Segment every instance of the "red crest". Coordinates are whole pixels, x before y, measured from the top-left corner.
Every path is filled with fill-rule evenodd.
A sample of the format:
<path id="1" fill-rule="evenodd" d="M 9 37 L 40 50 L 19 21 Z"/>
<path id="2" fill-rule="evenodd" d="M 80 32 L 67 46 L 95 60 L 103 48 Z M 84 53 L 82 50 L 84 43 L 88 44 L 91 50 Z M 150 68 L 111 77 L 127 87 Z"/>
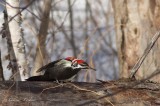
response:
<path id="1" fill-rule="evenodd" d="M 72 61 L 77 58 L 73 57 L 68 57 L 66 58 L 65 59 L 65 60 Z"/>

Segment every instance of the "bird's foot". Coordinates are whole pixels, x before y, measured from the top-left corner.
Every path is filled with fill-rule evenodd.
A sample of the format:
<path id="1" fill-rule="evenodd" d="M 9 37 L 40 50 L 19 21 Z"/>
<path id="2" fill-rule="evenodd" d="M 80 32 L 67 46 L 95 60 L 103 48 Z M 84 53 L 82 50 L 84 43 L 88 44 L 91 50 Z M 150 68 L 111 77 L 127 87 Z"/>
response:
<path id="1" fill-rule="evenodd" d="M 60 84 L 62 88 L 64 85 L 63 81 L 56 80 L 56 82 L 59 86 Z"/>

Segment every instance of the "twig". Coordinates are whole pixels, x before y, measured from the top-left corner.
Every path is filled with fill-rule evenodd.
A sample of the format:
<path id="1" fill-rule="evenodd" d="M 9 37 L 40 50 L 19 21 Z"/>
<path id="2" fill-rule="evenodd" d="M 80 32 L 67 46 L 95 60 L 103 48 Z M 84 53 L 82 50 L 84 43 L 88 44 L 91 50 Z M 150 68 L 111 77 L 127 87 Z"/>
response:
<path id="1" fill-rule="evenodd" d="M 68 10 L 66 15 L 65 15 L 64 19 L 61 24 L 54 32 L 58 31 L 59 29 L 63 28 L 64 22 L 66 21 L 67 17 L 69 14 L 69 10 Z M 74 0 L 72 4 L 71 5 L 72 8 L 74 4 L 75 4 L 76 0 Z"/>
<path id="2" fill-rule="evenodd" d="M 67 83 L 69 84 L 75 88 L 82 91 L 90 92 L 99 96 L 100 96 L 104 95 L 97 92 L 90 90 L 82 88 L 79 87 L 71 83 Z M 113 106 L 114 106 L 112 102 L 111 104 L 111 101 L 106 98 L 104 98 L 105 100 Z"/>
<path id="3" fill-rule="evenodd" d="M 14 7 L 5 1 L 3 0 L 7 5 L 13 8 L 18 9 L 23 9 L 20 11 L 8 20 L 8 24 L 11 20 L 12 22 L 12 18 L 13 20 L 17 15 L 21 14 L 21 12 L 28 8 L 35 0 L 33 0 L 24 7 Z"/>
<path id="4" fill-rule="evenodd" d="M 79 106 L 89 105 L 90 104 L 97 100 L 99 100 L 104 99 L 104 98 L 113 96 L 118 94 L 119 93 L 124 92 L 131 88 L 133 88 L 139 85 L 140 84 L 144 83 L 146 81 L 151 78 L 152 78 L 157 75 L 160 74 L 160 69 L 158 69 L 154 71 L 151 75 L 146 78 L 139 81 L 137 81 L 133 83 L 129 83 L 129 85 L 124 85 L 124 88 L 120 90 L 107 94 L 98 98 L 99 99 L 94 99 L 83 103 L 78 105 Z"/>
<path id="5" fill-rule="evenodd" d="M 5 91 L 4 98 L 2 101 L 2 104 L 8 101 L 7 100 L 7 99 L 9 96 L 10 89 L 14 86 L 16 82 L 13 82 L 13 83 L 9 88 L 7 91 L 6 93 Z"/>
<path id="6" fill-rule="evenodd" d="M 54 89 L 58 87 L 66 85 L 70 85 L 79 90 L 82 91 L 90 92 L 99 96 L 104 96 L 104 95 L 95 91 L 90 90 L 82 88 L 79 87 L 74 84 L 70 83 L 66 83 L 64 84 L 60 84 L 56 86 L 50 87 L 43 89 L 41 93 L 40 92 L 40 96 L 44 91 L 51 89 Z M 112 102 L 111 104 L 111 101 L 110 101 L 106 98 L 104 98 L 105 100 L 113 106 L 114 106 Z"/>
<path id="7" fill-rule="evenodd" d="M 14 18 L 20 14 L 22 13 L 20 12 L 22 12 L 30 6 L 35 0 L 33 0 L 24 7 L 14 7 L 4 0 L 2 1 L 7 4 L 9 6 L 15 9 L 22 9 L 20 11 L 8 20 L 8 22 L 6 22 L 6 25 L 8 25 Z M 4 31 L 0 31 L 0 35 L 2 32 Z"/>
<path id="8" fill-rule="evenodd" d="M 151 41 L 145 50 L 142 56 L 137 62 L 134 66 L 131 71 L 130 78 L 134 78 L 136 73 L 142 64 L 144 60 L 154 45 L 156 41 L 157 41 L 160 36 L 160 31 L 158 31 L 153 37 Z"/>
<path id="9" fill-rule="evenodd" d="M 59 84 L 59 85 L 51 87 L 50 87 L 43 89 L 41 93 L 40 92 L 40 96 L 44 91 L 51 89 L 54 89 L 61 86 L 64 86 L 64 84 Z"/>

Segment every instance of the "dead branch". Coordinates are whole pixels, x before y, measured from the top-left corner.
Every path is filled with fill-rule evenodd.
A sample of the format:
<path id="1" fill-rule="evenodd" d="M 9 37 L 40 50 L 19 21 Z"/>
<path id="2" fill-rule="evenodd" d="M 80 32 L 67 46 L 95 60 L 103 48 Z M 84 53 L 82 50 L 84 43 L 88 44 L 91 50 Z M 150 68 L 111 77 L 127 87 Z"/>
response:
<path id="1" fill-rule="evenodd" d="M 158 31 L 153 37 L 151 40 L 151 41 L 145 50 L 142 56 L 137 62 L 134 66 L 131 71 L 130 78 L 134 78 L 136 73 L 142 64 L 148 54 L 153 47 L 155 43 L 158 39 L 160 36 L 160 31 Z"/>

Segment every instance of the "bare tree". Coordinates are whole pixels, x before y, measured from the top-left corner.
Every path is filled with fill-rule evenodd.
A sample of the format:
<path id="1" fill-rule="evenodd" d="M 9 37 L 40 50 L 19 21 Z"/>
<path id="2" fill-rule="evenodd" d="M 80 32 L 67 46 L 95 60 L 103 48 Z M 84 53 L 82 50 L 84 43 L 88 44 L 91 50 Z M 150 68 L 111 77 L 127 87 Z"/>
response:
<path id="1" fill-rule="evenodd" d="M 113 35 L 114 27 L 112 26 L 113 22 L 112 18 L 106 19 L 111 16 L 113 11 L 108 9 L 113 7 L 108 7 L 108 0 L 98 1 L 86 1 L 82 2 L 78 0 L 53 0 L 48 1 L 46 0 L 39 1 L 31 0 L 36 2 L 29 7 L 25 9 L 21 7 L 15 7 L 16 9 L 20 9 L 20 13 L 22 12 L 24 18 L 23 20 L 22 27 L 25 27 L 24 34 L 26 46 L 27 57 L 29 61 L 29 66 L 33 66 L 31 74 L 34 75 L 42 74 L 34 72 L 43 65 L 50 61 L 55 59 L 73 55 L 79 58 L 86 59 L 89 64 L 91 64 L 97 68 L 97 78 L 100 78 L 104 80 L 109 79 L 114 79 L 112 71 L 111 60 L 111 54 L 117 52 L 113 49 L 115 49 L 114 39 Z M 16 56 L 11 55 L 13 61 L 10 63 L 17 63 Z M 23 5 L 26 3 L 28 4 L 32 1 L 25 0 L 19 3 Z M 83 76 L 85 76 L 83 71 L 80 74 L 79 80 L 83 79 L 85 80 Z M 85 75 L 88 76 L 93 76 L 93 79 L 95 79 L 95 75 L 96 74 L 92 75 L 90 73 Z M 13 48 L 9 45 L 8 49 L 10 50 Z M 54 35 L 54 41 L 50 38 Z M 12 17 L 10 20 L 14 19 L 16 17 Z M 8 53 L 14 54 L 14 49 L 13 52 Z M 113 54 L 113 58 L 117 58 Z M 9 6 L 13 7 L 11 3 Z M 26 10 L 23 13 L 22 10 Z M 48 11 L 45 14 L 45 10 Z M 4 63 L 6 66 L 6 60 Z M 15 71 L 19 70 L 15 68 Z M 86 9 L 84 8 L 86 4 Z M 50 60 L 47 58 L 50 57 Z M 111 71 L 111 73 L 107 71 Z M 116 67 L 117 70 L 117 64 Z M 50 19 L 49 17 L 50 14 Z M 8 65 L 11 66 L 13 65 Z"/>
<path id="2" fill-rule="evenodd" d="M 8 15 L 6 11 L 4 11 L 4 20 L 3 29 L 3 33 L 2 34 L 5 39 L 6 36 L 7 43 L 8 53 L 5 57 L 7 58 L 5 59 L 9 61 L 7 68 L 12 71 L 12 74 L 9 80 L 13 80 L 18 81 L 20 80 L 20 75 L 18 70 L 18 66 L 16 60 L 15 54 L 13 48 L 12 40 L 11 39 L 11 35 L 9 30 L 8 21 Z"/>
<path id="3" fill-rule="evenodd" d="M 73 16 L 73 12 L 72 7 L 71 0 L 68 0 L 68 5 L 70 16 L 69 21 L 70 19 L 70 25 L 71 37 L 70 38 L 72 39 L 70 39 L 72 50 L 73 48 L 73 53 L 75 57 L 77 57 L 76 48 L 74 37 L 74 25 Z"/>
<path id="4" fill-rule="evenodd" d="M 159 28 L 160 24 L 160 10 L 159 8 L 160 2 L 153 0 L 148 1 L 144 0 L 140 1 L 136 0 L 123 0 L 117 1 L 113 0 L 112 2 L 114 10 L 117 39 L 117 45 L 119 58 L 120 66 L 120 76 L 123 77 L 129 77 L 130 72 L 133 66 L 143 53 L 148 44 L 149 44 L 150 40 Z M 148 76 L 156 70 L 160 68 L 160 58 L 159 60 L 160 54 L 160 43 L 158 42 L 152 50 L 140 68 L 136 76 L 137 78 L 142 79 L 140 78 L 145 78 Z M 159 82 L 160 80 L 160 75 L 158 75 L 154 77 L 151 80 Z"/>
<path id="5" fill-rule="evenodd" d="M 21 81 L 25 81 L 25 79 L 27 79 L 29 75 L 28 72 L 27 59 L 26 61 L 25 47 L 23 38 L 22 27 L 20 26 L 22 21 L 21 20 L 21 15 L 19 13 L 20 10 L 16 8 L 12 8 L 15 7 L 19 7 L 19 0 L 6 0 L 7 3 L 12 5 L 13 7 L 8 6 L 10 5 L 6 5 L 6 9 L 7 9 L 9 24 L 8 22 L 9 28 L 9 32 L 10 30 L 11 37 L 13 48 L 15 54 L 16 60 L 18 66 L 18 70 L 20 74 L 21 80 Z M 17 14 L 17 15 L 15 18 L 14 16 Z M 10 19 L 13 17 L 14 17 L 14 19 Z"/>
<path id="6" fill-rule="evenodd" d="M 42 17 L 42 21 L 40 27 L 39 32 L 37 36 L 38 38 L 38 42 L 36 50 L 37 50 L 36 52 L 34 66 L 32 70 L 32 76 L 35 76 L 40 74 L 41 73 L 36 73 L 37 70 L 42 66 L 45 59 L 45 55 L 47 55 L 45 51 L 46 51 L 46 48 L 45 43 L 47 35 L 49 20 L 50 13 L 52 2 L 52 0 L 45 0 L 44 3 L 44 8 Z"/>

